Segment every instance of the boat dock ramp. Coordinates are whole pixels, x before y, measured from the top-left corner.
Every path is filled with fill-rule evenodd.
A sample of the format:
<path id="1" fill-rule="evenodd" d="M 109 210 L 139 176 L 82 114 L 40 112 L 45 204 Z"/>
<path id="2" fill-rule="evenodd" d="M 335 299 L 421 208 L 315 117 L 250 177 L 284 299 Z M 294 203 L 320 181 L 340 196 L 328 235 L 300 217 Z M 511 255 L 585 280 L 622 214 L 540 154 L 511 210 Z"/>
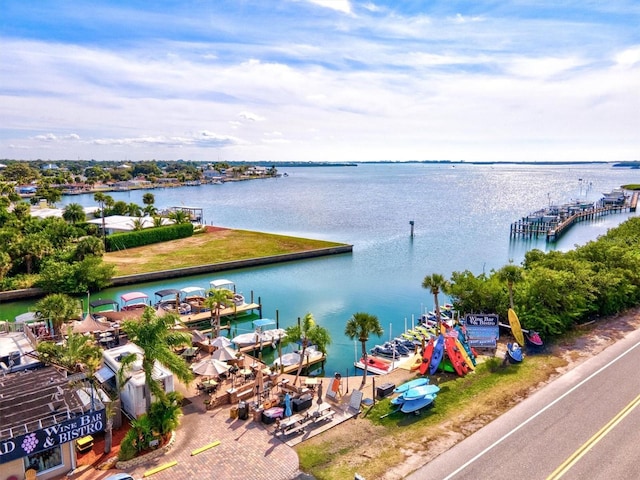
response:
<path id="1" fill-rule="evenodd" d="M 545 235 L 547 242 L 554 242 L 575 223 L 584 221 L 593 220 L 602 216 L 611 214 L 636 211 L 639 193 L 635 192 L 630 196 L 625 194 L 621 189 L 616 189 L 595 203 L 584 203 L 576 202 L 559 206 L 552 206 L 535 212 L 511 224 L 510 229 L 510 238 L 537 238 Z"/>

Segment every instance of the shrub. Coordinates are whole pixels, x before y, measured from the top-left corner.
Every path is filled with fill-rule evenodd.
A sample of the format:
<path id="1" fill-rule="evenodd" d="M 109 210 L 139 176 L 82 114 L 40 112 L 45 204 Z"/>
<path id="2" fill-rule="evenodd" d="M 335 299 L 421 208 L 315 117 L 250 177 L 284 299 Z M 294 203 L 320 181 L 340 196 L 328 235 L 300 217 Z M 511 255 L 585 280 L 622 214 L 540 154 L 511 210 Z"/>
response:
<path id="1" fill-rule="evenodd" d="M 106 249 L 108 252 L 121 250 L 131 248 L 188 237 L 193 236 L 193 225 L 189 223 L 183 223 L 160 227 L 115 234 L 111 235 L 106 238 Z"/>

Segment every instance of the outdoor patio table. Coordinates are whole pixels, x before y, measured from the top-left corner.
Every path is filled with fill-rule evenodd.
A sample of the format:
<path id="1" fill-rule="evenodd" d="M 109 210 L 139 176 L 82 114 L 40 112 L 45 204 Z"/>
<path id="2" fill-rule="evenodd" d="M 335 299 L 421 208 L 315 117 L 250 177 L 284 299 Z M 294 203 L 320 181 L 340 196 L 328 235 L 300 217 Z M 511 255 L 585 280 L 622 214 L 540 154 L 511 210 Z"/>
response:
<path id="1" fill-rule="evenodd" d="M 205 393 L 208 393 L 213 390 L 218 386 L 218 382 L 214 380 L 205 380 L 201 382 L 204 389 Z"/>

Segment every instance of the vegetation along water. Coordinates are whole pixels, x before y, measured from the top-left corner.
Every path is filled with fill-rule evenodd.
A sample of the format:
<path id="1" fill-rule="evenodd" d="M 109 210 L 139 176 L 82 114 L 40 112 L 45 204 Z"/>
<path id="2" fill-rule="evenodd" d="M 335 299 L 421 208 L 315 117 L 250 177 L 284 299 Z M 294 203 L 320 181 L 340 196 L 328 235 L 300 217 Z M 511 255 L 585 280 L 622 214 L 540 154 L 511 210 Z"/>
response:
<path id="1" fill-rule="evenodd" d="M 290 325 L 309 311 L 331 334 L 325 373 L 353 371 L 352 363 L 359 347 L 344 336 L 344 325 L 354 312 L 367 312 L 378 316 L 385 331 L 381 340 L 399 334 L 421 311 L 434 309 L 432 295 L 421 286 L 424 276 L 436 272 L 449 278 L 453 272 L 467 271 L 477 275 L 499 269 L 511 260 L 518 266 L 530 249 L 567 251 L 597 237 L 634 214 L 619 214 L 576 225 L 555 244 L 547 244 L 544 239 L 509 240 L 509 226 L 511 222 L 545 206 L 574 200 L 593 201 L 622 184 L 639 183 L 637 170 L 615 168 L 610 164 L 538 165 L 502 164 L 361 164 L 352 167 L 282 168 L 289 176 L 261 181 L 152 190 L 157 208 L 182 205 L 202 207 L 206 224 L 336 241 L 354 245 L 353 254 L 322 258 L 272 266 L 142 284 L 134 287 L 112 288 L 93 294 L 92 298 L 117 298 L 126 291 L 139 290 L 151 296 L 160 289 L 198 285 L 206 287 L 213 278 L 225 277 L 234 281 L 240 291 L 248 297 L 251 291 L 262 300 L 264 317 L 275 317 L 277 310 L 281 326 Z M 34 302 L 16 302 L 0 306 L 0 318 L 9 318 L 27 310 Z M 126 192 L 113 192 L 114 199 L 141 204 L 145 189 Z M 87 206 L 96 204 L 91 194 L 64 197 L 59 204 L 78 203 Z M 250 322 L 243 322 L 234 327 L 238 333 L 250 328 Z M 379 340 L 374 335 L 369 342 L 371 348 Z M 414 237 L 410 236 L 410 221 L 414 223 Z"/>

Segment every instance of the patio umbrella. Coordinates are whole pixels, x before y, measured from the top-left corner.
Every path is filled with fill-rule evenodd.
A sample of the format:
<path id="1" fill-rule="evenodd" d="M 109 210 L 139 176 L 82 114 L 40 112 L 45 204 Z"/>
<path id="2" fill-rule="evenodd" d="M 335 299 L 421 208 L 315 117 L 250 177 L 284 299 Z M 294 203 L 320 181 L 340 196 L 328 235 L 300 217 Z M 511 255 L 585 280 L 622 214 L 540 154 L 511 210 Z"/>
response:
<path id="1" fill-rule="evenodd" d="M 83 320 L 74 322 L 72 329 L 73 333 L 85 333 L 96 332 L 100 331 L 104 332 L 108 330 L 114 330 L 109 324 L 105 324 L 97 321 L 88 313 Z"/>
<path id="2" fill-rule="evenodd" d="M 192 342 L 194 343 L 198 343 L 198 342 L 202 343 L 207 341 L 208 337 L 198 330 L 193 330 L 192 333 Z"/>
<path id="3" fill-rule="evenodd" d="M 207 358 L 198 362 L 191 367 L 192 371 L 198 375 L 209 376 L 218 376 L 227 372 L 230 368 L 228 365 L 221 361 L 210 357 Z"/>
<path id="4" fill-rule="evenodd" d="M 230 346 L 232 342 L 228 338 L 223 336 L 218 336 L 220 337 L 217 337 L 211 341 L 211 345 L 217 347 L 228 347 Z"/>
<path id="5" fill-rule="evenodd" d="M 256 380 L 257 386 L 256 386 L 258 401 L 259 402 L 264 389 L 264 382 L 262 369 L 258 368 L 256 375 Z"/>
<path id="6" fill-rule="evenodd" d="M 289 393 L 286 393 L 285 396 L 284 400 L 285 406 L 284 417 L 288 417 L 292 416 L 291 401 L 291 397 Z"/>
<path id="7" fill-rule="evenodd" d="M 318 397 L 317 401 L 318 405 L 322 404 L 323 402 L 322 396 L 323 392 L 323 385 L 322 381 L 321 381 L 318 386 Z"/>
<path id="8" fill-rule="evenodd" d="M 232 360 L 236 359 L 236 351 L 228 347 L 220 347 L 214 351 L 211 355 L 212 358 L 222 361 Z"/>

